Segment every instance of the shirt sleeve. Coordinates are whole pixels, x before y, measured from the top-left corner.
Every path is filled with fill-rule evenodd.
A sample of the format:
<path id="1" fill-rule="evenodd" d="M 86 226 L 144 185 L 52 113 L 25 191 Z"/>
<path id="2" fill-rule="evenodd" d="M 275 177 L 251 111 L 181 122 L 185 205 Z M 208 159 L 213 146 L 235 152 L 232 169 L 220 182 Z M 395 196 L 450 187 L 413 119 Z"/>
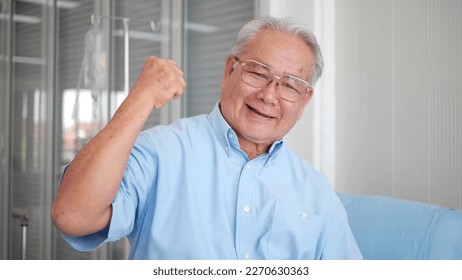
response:
<path id="1" fill-rule="evenodd" d="M 94 250 L 98 248 L 104 243 L 107 238 L 108 231 L 109 227 L 107 227 L 99 232 L 87 235 L 81 236 L 71 236 L 63 234 L 63 237 L 65 241 L 75 249 L 79 251 L 90 251 Z"/>

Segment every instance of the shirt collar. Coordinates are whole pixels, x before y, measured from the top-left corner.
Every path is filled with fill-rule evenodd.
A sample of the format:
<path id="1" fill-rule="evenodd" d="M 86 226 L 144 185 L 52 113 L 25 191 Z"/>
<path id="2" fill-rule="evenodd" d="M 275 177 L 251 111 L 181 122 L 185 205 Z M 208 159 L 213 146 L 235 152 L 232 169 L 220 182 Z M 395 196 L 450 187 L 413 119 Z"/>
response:
<path id="1" fill-rule="evenodd" d="M 234 148 L 243 152 L 240 148 L 238 141 L 237 135 L 224 118 L 221 113 L 220 106 L 220 102 L 217 102 L 214 108 L 208 117 L 210 123 L 221 145 L 225 150 L 229 158 L 231 155 L 231 148 Z M 283 139 L 275 141 L 270 148 L 267 154 L 268 158 L 266 159 L 268 160 L 274 156 L 281 148 L 283 144 Z"/>

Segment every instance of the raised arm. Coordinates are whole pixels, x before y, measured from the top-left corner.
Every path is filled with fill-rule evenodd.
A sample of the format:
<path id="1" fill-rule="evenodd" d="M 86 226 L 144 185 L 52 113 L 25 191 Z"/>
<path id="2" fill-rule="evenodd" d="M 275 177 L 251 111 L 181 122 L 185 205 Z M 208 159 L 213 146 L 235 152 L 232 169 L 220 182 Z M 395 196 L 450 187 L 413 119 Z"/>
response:
<path id="1" fill-rule="evenodd" d="M 51 211 L 52 221 L 59 230 L 65 234 L 76 236 L 84 235 L 96 232 L 106 227 L 110 222 L 112 211 L 111 203 L 115 197 L 120 184 L 129 155 L 139 133 L 143 127 L 152 110 L 161 108 L 173 99 L 178 98 L 184 93 L 185 83 L 182 71 L 173 61 L 150 56 L 146 61 L 141 74 L 127 97 L 118 109 L 109 123 L 93 138 L 83 147 L 68 167 L 61 181 L 58 192 Z"/>

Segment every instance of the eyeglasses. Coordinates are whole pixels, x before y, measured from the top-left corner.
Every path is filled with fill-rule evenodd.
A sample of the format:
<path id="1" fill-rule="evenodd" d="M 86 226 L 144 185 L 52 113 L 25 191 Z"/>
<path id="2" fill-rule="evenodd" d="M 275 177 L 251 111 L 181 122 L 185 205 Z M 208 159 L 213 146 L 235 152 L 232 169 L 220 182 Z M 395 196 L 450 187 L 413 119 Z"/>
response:
<path id="1" fill-rule="evenodd" d="M 264 64 L 254 60 L 249 60 L 241 63 L 241 74 L 243 82 L 255 88 L 264 89 L 274 80 L 276 81 L 276 85 L 277 91 L 284 100 L 295 103 L 301 101 L 305 95 L 312 89 L 307 82 L 297 77 L 288 74 L 284 74 L 280 76 L 274 75 L 274 69 Z M 237 60 L 236 65 L 239 61 L 239 57 L 234 57 Z"/>

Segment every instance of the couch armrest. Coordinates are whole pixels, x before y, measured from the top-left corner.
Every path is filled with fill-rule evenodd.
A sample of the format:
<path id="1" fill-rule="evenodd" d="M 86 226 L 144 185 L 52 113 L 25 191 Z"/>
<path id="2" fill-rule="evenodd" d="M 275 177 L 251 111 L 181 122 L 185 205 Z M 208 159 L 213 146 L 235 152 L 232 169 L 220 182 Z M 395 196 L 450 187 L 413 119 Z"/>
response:
<path id="1" fill-rule="evenodd" d="M 350 226 L 365 259 L 462 259 L 462 210 L 445 208 L 435 205 L 383 196 L 356 195 L 337 193 L 344 205 L 348 215 Z"/>

